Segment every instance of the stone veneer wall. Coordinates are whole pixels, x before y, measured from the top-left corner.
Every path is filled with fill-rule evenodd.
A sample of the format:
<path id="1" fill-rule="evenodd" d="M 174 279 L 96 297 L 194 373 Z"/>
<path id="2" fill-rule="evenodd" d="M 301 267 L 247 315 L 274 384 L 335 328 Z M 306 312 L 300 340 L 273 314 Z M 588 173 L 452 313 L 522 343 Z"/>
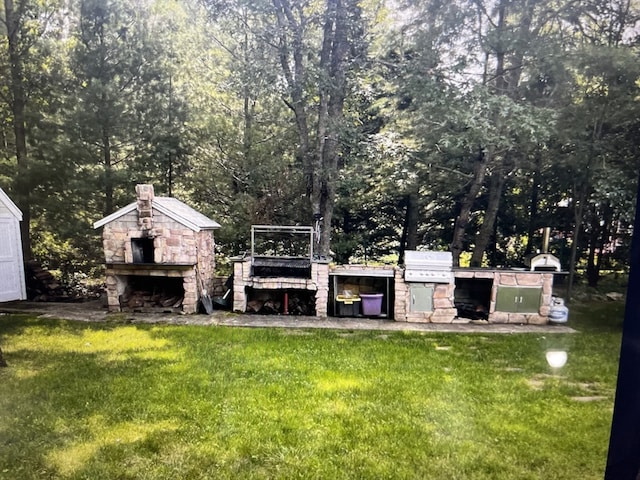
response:
<path id="1" fill-rule="evenodd" d="M 151 276 L 182 277 L 185 294 L 183 308 L 184 313 L 196 313 L 201 281 L 207 291 L 212 290 L 215 267 L 214 242 L 214 230 L 203 230 L 195 232 L 154 209 L 152 228 L 148 230 L 143 230 L 149 223 L 140 224 L 137 211 L 133 211 L 103 226 L 103 244 L 107 266 L 106 281 L 109 311 L 120 311 L 119 297 L 123 292 L 126 285 L 121 277 L 130 275 L 143 276 Z M 158 269 L 151 265 L 141 265 L 135 268 L 124 264 L 134 265 L 131 243 L 131 239 L 146 237 L 153 237 L 154 253 L 154 263 L 159 265 Z M 169 269 L 169 265 L 184 265 L 193 267 Z"/>
<path id="2" fill-rule="evenodd" d="M 329 279 L 329 267 L 328 263 L 311 262 L 311 279 L 283 277 L 251 277 L 251 257 L 240 260 L 234 260 L 233 310 L 242 313 L 246 312 L 247 302 L 246 288 L 277 290 L 295 289 L 315 291 L 316 317 L 327 317 Z"/>
<path id="3" fill-rule="evenodd" d="M 211 256 L 203 263 L 213 263 L 213 230 L 203 230 L 196 232 L 180 224 L 164 214 L 154 211 L 153 220 L 154 226 L 146 235 L 154 240 L 154 262 L 160 264 L 195 264 L 200 255 Z M 103 244 L 106 263 L 133 263 L 131 239 L 146 237 L 144 232 L 138 225 L 137 211 L 133 211 L 105 225 L 103 232 Z"/>
<path id="4" fill-rule="evenodd" d="M 520 272 L 495 270 L 484 271 L 459 269 L 455 271 L 455 278 L 481 278 L 493 280 L 489 313 L 489 323 L 498 323 L 537 324 L 547 324 L 552 302 L 553 273 L 533 272 L 524 271 Z M 517 313 L 496 311 L 496 299 L 499 286 L 541 287 L 541 297 L 540 306 L 537 313 Z"/>
<path id="5" fill-rule="evenodd" d="M 492 323 L 521 323 L 542 325 L 547 324 L 552 303 L 553 273 L 519 272 L 505 272 L 497 271 L 496 274 L 492 291 L 489 321 Z M 540 307 L 537 313 L 515 313 L 499 312 L 495 310 L 497 290 L 498 285 L 506 286 L 542 287 Z"/>
<path id="6" fill-rule="evenodd" d="M 553 273 L 536 272 L 520 272 L 493 270 L 458 269 L 454 271 L 455 278 L 475 278 L 492 280 L 492 285 L 489 318 L 489 323 L 547 324 L 552 301 Z M 455 295 L 455 284 L 424 283 L 434 287 L 433 302 L 434 311 L 430 312 L 410 312 L 411 299 L 410 294 L 410 283 L 404 281 L 404 269 L 397 268 L 395 274 L 395 293 L 394 316 L 395 321 L 439 323 L 446 323 L 469 322 L 465 319 L 457 319 L 457 310 L 454 303 Z M 496 302 L 498 286 L 508 286 L 541 287 L 541 299 L 539 311 L 535 313 L 516 313 L 496 311 Z"/>
<path id="7" fill-rule="evenodd" d="M 454 304 L 454 294 L 455 284 L 427 283 L 421 283 L 424 285 L 433 287 L 433 311 L 429 312 L 411 312 L 409 306 L 411 305 L 410 290 L 411 283 L 404 280 L 404 269 L 398 267 L 395 271 L 395 294 L 394 317 L 396 321 L 427 323 L 453 323 L 457 314 L 457 310 Z"/>

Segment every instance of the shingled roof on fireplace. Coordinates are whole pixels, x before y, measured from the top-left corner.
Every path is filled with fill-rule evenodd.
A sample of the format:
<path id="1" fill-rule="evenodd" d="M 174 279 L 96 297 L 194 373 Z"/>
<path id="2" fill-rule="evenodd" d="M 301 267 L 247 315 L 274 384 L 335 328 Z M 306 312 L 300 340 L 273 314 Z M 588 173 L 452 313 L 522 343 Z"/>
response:
<path id="1" fill-rule="evenodd" d="M 195 210 L 178 199 L 170 197 L 153 197 L 153 208 L 172 219 L 196 232 L 203 230 L 221 228 L 218 223 Z M 137 209 L 137 201 L 132 203 L 94 223 L 94 228 L 97 229 Z"/>

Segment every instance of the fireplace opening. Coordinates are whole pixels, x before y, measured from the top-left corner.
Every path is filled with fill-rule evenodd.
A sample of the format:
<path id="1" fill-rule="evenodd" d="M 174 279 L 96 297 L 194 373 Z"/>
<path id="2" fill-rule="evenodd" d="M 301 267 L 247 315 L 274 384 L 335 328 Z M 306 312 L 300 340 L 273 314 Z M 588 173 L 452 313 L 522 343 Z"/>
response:
<path id="1" fill-rule="evenodd" d="M 491 299 L 491 294 L 493 283 L 493 279 L 470 278 L 455 278 L 454 303 L 458 313 L 458 317 L 474 320 L 487 320 L 489 315 Z"/>
<path id="2" fill-rule="evenodd" d="M 133 276 L 120 277 L 120 279 L 125 281 L 126 285 L 123 292 L 119 297 L 120 305 L 122 310 L 150 310 L 168 312 L 181 311 L 184 298 L 183 277 L 169 277 L 137 276 Z"/>
<path id="3" fill-rule="evenodd" d="M 131 242 L 133 263 L 154 263 L 154 242 L 153 238 L 132 238 Z"/>
<path id="4" fill-rule="evenodd" d="M 316 316 L 315 291 L 299 289 L 256 289 L 249 287 L 246 289 L 247 301 L 246 313 L 251 313 L 267 315 L 287 315 Z"/>

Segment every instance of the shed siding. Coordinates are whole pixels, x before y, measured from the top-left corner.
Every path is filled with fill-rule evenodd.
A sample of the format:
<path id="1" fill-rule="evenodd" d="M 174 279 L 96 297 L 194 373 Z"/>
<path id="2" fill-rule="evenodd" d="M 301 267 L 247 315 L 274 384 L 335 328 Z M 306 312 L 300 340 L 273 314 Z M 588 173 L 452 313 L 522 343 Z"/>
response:
<path id="1" fill-rule="evenodd" d="M 0 302 L 26 299 L 26 293 L 23 260 L 20 241 L 19 222 L 13 217 L 0 216 Z"/>

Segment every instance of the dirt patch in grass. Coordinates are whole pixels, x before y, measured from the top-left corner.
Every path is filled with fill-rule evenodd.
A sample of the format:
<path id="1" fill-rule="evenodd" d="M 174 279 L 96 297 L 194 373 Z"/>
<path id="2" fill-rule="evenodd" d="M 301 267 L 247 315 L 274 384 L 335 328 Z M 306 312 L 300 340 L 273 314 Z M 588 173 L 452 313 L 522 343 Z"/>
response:
<path id="1" fill-rule="evenodd" d="M 549 380 L 554 379 L 558 379 L 561 378 L 553 375 L 545 374 L 537 374 L 527 380 L 527 383 L 531 389 L 538 391 L 543 390 Z"/>
<path id="2" fill-rule="evenodd" d="M 284 335 L 291 336 L 307 336 L 312 334 L 312 332 L 304 330 L 298 329 L 286 329 L 282 331 L 283 336 Z"/>

